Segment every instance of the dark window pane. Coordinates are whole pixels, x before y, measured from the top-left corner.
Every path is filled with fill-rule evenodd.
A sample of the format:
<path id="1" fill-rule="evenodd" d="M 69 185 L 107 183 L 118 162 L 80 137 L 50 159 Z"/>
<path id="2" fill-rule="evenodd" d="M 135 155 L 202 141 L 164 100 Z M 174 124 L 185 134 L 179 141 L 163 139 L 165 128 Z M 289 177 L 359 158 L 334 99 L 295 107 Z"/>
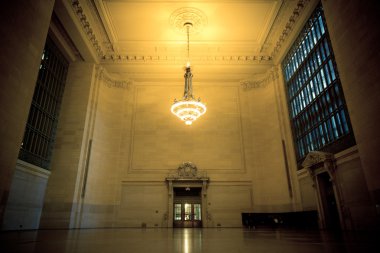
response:
<path id="1" fill-rule="evenodd" d="M 322 6 L 320 4 L 313 13 L 286 56 L 282 64 L 284 72 L 288 94 L 289 107 L 293 129 L 294 140 L 297 146 L 296 153 L 299 165 L 310 150 L 323 150 L 327 152 L 338 152 L 355 144 L 355 140 L 352 132 L 338 73 L 330 43 L 329 37 L 324 18 Z"/>
<path id="2" fill-rule="evenodd" d="M 19 159 L 26 161 L 40 167 L 47 169 L 49 168 L 50 158 L 55 136 L 54 135 L 58 119 L 58 114 L 59 102 L 62 98 L 68 65 L 66 60 L 56 47 L 50 37 L 48 37 L 45 46 L 41 60 L 40 68 L 38 76 L 27 123 L 24 135 L 23 143 L 19 153 Z"/>

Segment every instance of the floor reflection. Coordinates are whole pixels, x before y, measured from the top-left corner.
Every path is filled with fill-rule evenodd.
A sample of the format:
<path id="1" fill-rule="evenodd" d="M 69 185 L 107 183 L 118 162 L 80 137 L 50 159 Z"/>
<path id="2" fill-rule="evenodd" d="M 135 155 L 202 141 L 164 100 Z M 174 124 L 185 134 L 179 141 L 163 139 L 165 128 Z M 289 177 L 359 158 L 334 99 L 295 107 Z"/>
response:
<path id="1" fill-rule="evenodd" d="M 239 228 L 205 228 L 163 229 L 153 228 L 151 229 L 94 229 L 60 230 L 18 231 L 0 232 L 0 252 L 13 253 L 19 252 L 28 253 L 51 253 L 80 253 L 95 252 L 118 253 L 122 252 L 141 253 L 151 252 L 158 253 L 228 253 L 234 252 L 247 253 L 258 253 L 262 252 L 271 253 L 305 253 L 330 252 L 339 253 L 380 252 L 379 232 L 366 233 L 362 232 L 350 233 L 321 231 L 289 230 L 251 230 Z"/>
<path id="2" fill-rule="evenodd" d="M 173 247 L 175 250 L 174 252 L 188 253 L 197 252 L 202 252 L 202 229 L 198 228 L 185 228 L 181 229 L 179 228 L 175 228 L 177 229 L 173 229 Z"/>

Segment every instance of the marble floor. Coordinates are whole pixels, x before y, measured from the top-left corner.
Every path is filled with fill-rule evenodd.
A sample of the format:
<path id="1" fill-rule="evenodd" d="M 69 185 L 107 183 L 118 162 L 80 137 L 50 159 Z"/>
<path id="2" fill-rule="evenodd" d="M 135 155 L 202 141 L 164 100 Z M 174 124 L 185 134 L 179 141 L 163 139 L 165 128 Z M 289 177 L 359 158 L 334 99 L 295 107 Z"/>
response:
<path id="1" fill-rule="evenodd" d="M 275 253 L 300 252 L 304 253 L 325 252 L 338 253 L 345 252 L 349 253 L 358 252 L 380 252 L 380 234 L 370 233 L 350 233 L 318 231 L 258 229 L 254 230 L 239 228 L 191 229 L 161 229 L 91 229 L 57 230 L 17 231 L 0 232 L 0 252 L 4 253 L 23 252 L 56 253 L 73 252 L 77 253 L 88 252 L 94 253 L 99 252 L 111 253 L 115 252 L 138 253 L 147 252 L 164 253 L 194 253 L 202 252 L 215 253 Z"/>

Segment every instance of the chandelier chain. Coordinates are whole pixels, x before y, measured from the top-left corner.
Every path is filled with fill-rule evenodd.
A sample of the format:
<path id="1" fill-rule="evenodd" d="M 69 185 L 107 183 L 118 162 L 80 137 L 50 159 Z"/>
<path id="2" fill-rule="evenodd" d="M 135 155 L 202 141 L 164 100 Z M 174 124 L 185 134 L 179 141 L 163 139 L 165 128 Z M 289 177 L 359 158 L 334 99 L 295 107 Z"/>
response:
<path id="1" fill-rule="evenodd" d="M 183 25 L 186 27 L 187 35 L 187 54 L 188 62 L 186 66 L 186 71 L 184 76 L 185 80 L 184 95 L 182 99 L 178 101 L 175 99 L 173 104 L 171 107 L 171 112 L 183 121 L 184 121 L 186 125 L 191 125 L 193 121 L 194 121 L 206 112 L 207 108 L 200 100 L 198 97 L 198 100 L 194 99 L 192 92 L 192 79 L 193 75 L 192 75 L 190 66 L 189 57 L 189 43 L 190 45 L 189 39 L 190 29 L 193 23 L 187 22 Z"/>
<path id="2" fill-rule="evenodd" d="M 189 40 L 190 26 L 191 25 L 188 25 L 186 26 L 187 30 L 187 54 L 188 62 L 190 58 L 189 57 L 189 43 L 190 45 Z"/>

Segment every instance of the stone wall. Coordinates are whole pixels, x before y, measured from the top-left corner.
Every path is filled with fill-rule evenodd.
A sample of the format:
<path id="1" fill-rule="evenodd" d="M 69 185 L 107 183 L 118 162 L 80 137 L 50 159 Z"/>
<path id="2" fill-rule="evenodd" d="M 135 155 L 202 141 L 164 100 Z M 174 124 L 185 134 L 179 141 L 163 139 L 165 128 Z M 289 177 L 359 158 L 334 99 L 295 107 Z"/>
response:
<path id="1" fill-rule="evenodd" d="M 6 205 L 12 178 L 23 136 L 36 81 L 42 53 L 44 47 L 54 3 L 54 0 L 30 0 L 26 1 L 8 1 L 0 10 L 0 21 L 1 25 L 0 34 L 1 39 L 0 44 L 2 51 L 0 55 L 0 83 L 1 87 L 0 98 L 1 104 L 0 117 L 2 120 L 2 125 L 0 129 L 0 205 L 0 221 L 2 221 L 3 214 Z"/>
<path id="2" fill-rule="evenodd" d="M 380 78 L 379 65 L 380 57 L 377 43 L 380 39 L 379 21 L 378 14 L 380 10 L 379 2 L 374 0 L 366 1 L 349 1 L 340 0 L 336 1 L 322 1 L 333 48 L 345 96 L 350 117 L 356 140 L 361 163 L 365 179 L 371 199 L 371 204 L 366 207 L 362 207 L 367 211 L 361 215 L 375 217 L 372 222 L 374 227 L 378 227 L 380 223 L 380 179 L 380 156 L 377 154 L 380 149 L 380 116 L 379 112 L 380 104 L 380 87 L 377 82 Z"/>
<path id="3" fill-rule="evenodd" d="M 82 203 L 83 182 L 89 155 L 91 151 L 90 144 L 94 115 L 97 84 L 95 80 L 95 68 L 94 64 L 86 63 L 71 63 L 69 69 L 58 124 L 56 139 L 51 162 L 51 176 L 48 183 L 43 211 L 40 224 L 41 228 L 65 228 L 78 226 L 78 221 L 77 219 L 80 215 Z"/>
<path id="4" fill-rule="evenodd" d="M 4 216 L 4 220 L 2 229 L 7 230 L 24 230 L 37 229 L 39 228 L 40 218 L 44 201 L 45 192 L 50 172 L 46 170 L 20 160 L 18 160 L 16 166 L 10 190 L 10 192 Z"/>

